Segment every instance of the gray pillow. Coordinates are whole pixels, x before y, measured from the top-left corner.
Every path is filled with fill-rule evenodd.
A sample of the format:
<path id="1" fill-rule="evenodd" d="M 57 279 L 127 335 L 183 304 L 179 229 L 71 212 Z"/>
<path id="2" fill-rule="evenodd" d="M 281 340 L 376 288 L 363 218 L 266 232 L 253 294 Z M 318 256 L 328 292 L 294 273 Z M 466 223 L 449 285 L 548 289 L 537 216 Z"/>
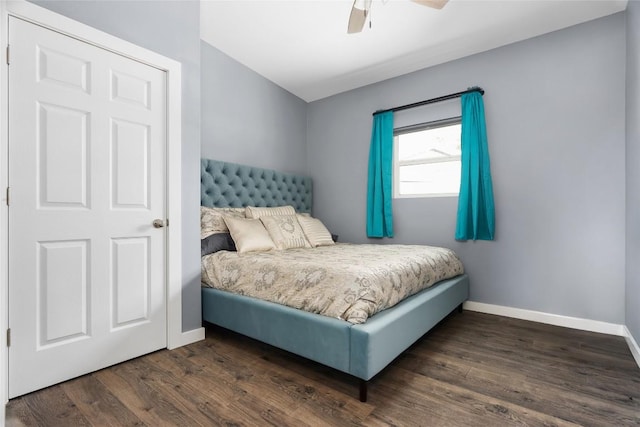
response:
<path id="1" fill-rule="evenodd" d="M 203 256 L 217 252 L 222 250 L 231 251 L 236 251 L 235 243 L 231 237 L 230 233 L 215 233 L 201 240 L 201 256 Z"/>

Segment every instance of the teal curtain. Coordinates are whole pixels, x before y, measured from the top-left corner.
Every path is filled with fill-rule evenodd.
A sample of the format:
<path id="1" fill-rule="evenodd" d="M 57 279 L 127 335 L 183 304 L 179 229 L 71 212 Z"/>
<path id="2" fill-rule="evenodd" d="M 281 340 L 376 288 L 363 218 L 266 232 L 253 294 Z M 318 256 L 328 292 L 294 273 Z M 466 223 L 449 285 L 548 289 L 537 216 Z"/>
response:
<path id="1" fill-rule="evenodd" d="M 367 205 L 367 237 L 393 237 L 392 198 L 393 124 L 393 112 L 388 112 L 374 114 L 369 159 Z"/>
<path id="2" fill-rule="evenodd" d="M 461 181 L 458 204 L 457 223 L 455 238 L 459 240 L 493 240 L 495 227 L 494 214 L 494 204 L 489 154 L 487 141 L 483 99 L 479 92 L 471 92 L 462 95 L 461 100 L 462 107 L 461 160 Z"/>

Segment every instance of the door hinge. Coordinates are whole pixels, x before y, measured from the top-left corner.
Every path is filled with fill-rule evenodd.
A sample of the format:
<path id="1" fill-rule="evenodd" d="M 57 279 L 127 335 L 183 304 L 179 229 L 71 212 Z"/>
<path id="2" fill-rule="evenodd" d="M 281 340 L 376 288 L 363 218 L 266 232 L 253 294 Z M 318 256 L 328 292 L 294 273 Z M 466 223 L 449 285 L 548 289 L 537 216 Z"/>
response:
<path id="1" fill-rule="evenodd" d="M 10 347 L 11 343 L 11 330 L 12 329 L 8 328 L 6 334 L 7 334 L 6 339 L 7 343 L 7 347 Z"/>
<path id="2" fill-rule="evenodd" d="M 7 45 L 6 50 L 6 62 L 8 66 L 10 63 L 10 45 Z"/>
<path id="3" fill-rule="evenodd" d="M 10 202 L 10 187 L 7 187 L 6 190 L 6 205 L 9 206 Z"/>

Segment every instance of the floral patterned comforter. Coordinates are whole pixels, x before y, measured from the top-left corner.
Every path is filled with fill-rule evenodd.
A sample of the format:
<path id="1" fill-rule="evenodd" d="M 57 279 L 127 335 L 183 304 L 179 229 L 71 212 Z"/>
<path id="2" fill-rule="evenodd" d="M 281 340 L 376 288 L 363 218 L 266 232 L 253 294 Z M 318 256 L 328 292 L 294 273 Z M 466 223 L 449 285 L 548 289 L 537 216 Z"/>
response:
<path id="1" fill-rule="evenodd" d="M 202 257 L 202 279 L 203 285 L 284 305 L 314 313 L 342 319 L 354 324 L 363 323 L 372 315 L 396 304 L 405 298 L 442 280 L 462 274 L 464 270 L 461 262 L 453 251 L 445 248 L 413 245 L 338 244 L 310 249 L 305 248 L 263 252 L 251 252 L 240 255 L 236 252 L 222 251 Z"/>

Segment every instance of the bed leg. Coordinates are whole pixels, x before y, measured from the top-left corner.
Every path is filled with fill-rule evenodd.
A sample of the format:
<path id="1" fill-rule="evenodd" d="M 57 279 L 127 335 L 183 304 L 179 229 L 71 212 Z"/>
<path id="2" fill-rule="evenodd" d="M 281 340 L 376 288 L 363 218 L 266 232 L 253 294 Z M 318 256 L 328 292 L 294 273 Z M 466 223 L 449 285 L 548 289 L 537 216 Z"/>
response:
<path id="1" fill-rule="evenodd" d="M 359 393 L 359 397 L 361 402 L 365 402 L 367 401 L 368 381 L 361 379 L 360 380 Z"/>
<path id="2" fill-rule="evenodd" d="M 461 302 L 457 308 L 458 313 L 462 313 L 463 311 L 463 305 Z"/>

